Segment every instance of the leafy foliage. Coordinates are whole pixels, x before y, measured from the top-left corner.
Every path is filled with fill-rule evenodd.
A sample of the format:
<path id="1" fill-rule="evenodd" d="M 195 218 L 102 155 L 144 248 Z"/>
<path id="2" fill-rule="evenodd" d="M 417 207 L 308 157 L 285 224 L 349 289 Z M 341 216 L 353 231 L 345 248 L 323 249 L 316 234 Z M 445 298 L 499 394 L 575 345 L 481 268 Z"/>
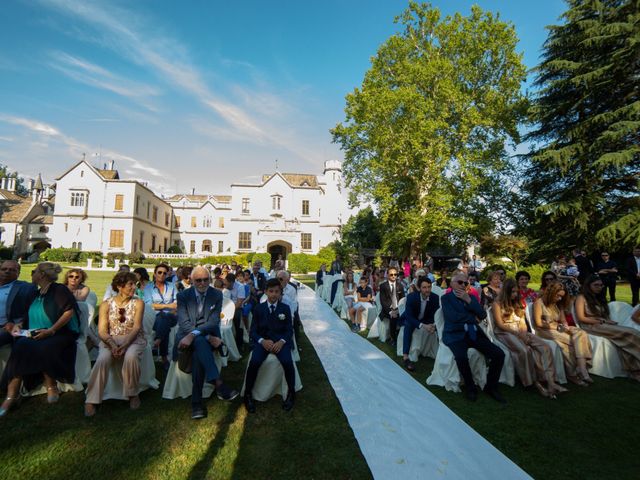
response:
<path id="1" fill-rule="evenodd" d="M 487 235 L 481 239 L 479 252 L 482 257 L 494 258 L 503 256 L 509 259 L 513 264 L 515 269 L 517 270 L 522 261 L 526 258 L 529 250 L 529 246 L 526 238 L 509 235 L 496 235 L 498 236 Z"/>
<path id="2" fill-rule="evenodd" d="M 539 90 L 530 112 L 536 127 L 527 138 L 538 143 L 529 156 L 531 163 L 525 190 L 537 203 L 529 219 L 529 233 L 538 252 L 552 251 L 561 247 L 584 246 L 588 248 L 632 245 L 640 242 L 640 135 L 640 90 L 638 84 L 640 69 L 640 10 L 637 0 L 569 0 L 569 9 L 563 14 L 564 24 L 550 27 L 542 62 L 537 69 L 536 85 Z"/>
<path id="3" fill-rule="evenodd" d="M 526 73 L 520 56 L 515 50 L 517 39 L 513 26 L 474 5 L 468 17 L 458 14 L 442 19 L 440 11 L 427 5 L 411 2 L 407 10 L 397 20 L 405 30 L 392 36 L 380 47 L 361 85 L 346 97 L 346 120 L 332 130 L 333 138 L 345 152 L 344 172 L 346 181 L 356 198 L 373 201 L 377 205 L 384 228 L 383 245 L 387 251 L 405 252 L 410 244 L 414 251 L 421 246 L 434 243 L 460 244 L 491 230 L 495 223 L 490 212 L 495 211 L 493 195 L 503 176 L 509 173 L 510 164 L 505 153 L 505 143 L 518 140 L 517 125 L 527 104 L 519 89 Z"/>
<path id="4" fill-rule="evenodd" d="M 376 216 L 371 207 L 360 210 L 357 214 L 352 216 L 342 228 L 342 242 L 346 245 L 356 250 L 363 248 L 379 248 L 382 241 L 382 225 L 380 221 Z"/>

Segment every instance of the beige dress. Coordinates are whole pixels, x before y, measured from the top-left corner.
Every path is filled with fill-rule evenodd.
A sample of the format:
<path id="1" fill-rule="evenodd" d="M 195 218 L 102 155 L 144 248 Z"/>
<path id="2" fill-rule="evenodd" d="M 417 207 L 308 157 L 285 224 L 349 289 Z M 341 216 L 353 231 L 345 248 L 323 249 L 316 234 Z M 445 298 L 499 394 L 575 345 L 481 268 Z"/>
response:
<path id="1" fill-rule="evenodd" d="M 567 326 L 563 332 L 558 331 L 558 327 L 560 318 L 560 311 L 556 308 L 549 308 L 542 302 L 540 302 L 542 309 L 542 319 L 543 327 L 536 329 L 536 334 L 541 337 L 555 341 L 560 347 L 562 351 L 566 374 L 570 377 L 577 377 L 577 359 L 582 358 L 586 360 L 588 369 L 590 367 L 592 355 L 591 346 L 586 332 L 577 327 Z"/>
<path id="2" fill-rule="evenodd" d="M 640 375 L 640 332 L 635 329 L 618 325 L 604 324 L 588 324 L 583 322 L 582 328 L 590 334 L 600 336 L 608 339 L 614 343 L 618 349 L 623 365 L 623 367 L 626 371 L 635 375 Z M 601 311 L 591 312 L 585 301 L 585 313 L 587 317 L 594 317 L 599 319 L 608 317 L 605 311 Z"/>
<path id="3" fill-rule="evenodd" d="M 548 375 L 555 379 L 555 371 L 553 361 L 553 353 L 550 347 L 541 339 L 529 332 L 520 333 L 520 325 L 525 322 L 524 313 L 522 317 L 518 316 L 514 310 L 509 314 L 503 314 L 503 319 L 506 329 L 502 329 L 497 326 L 494 332 L 498 340 L 508 348 L 511 354 L 517 374 L 524 386 L 531 386 L 535 380 L 544 381 Z"/>
<path id="4" fill-rule="evenodd" d="M 142 355 L 146 346 L 146 342 L 143 329 L 141 328 L 135 340 L 130 344 L 125 353 L 118 361 L 122 361 L 123 396 L 128 397 L 136 396 L 139 392 L 140 366 Z M 108 330 L 117 345 L 123 345 L 126 336 L 133 330 L 137 298 L 132 298 L 122 309 L 117 306 L 115 296 L 107 300 L 109 304 L 108 315 Z M 86 403 L 97 404 L 101 403 L 105 386 L 107 382 L 111 364 L 114 360 L 111 350 L 104 342 L 100 342 L 99 354 L 92 370 L 86 392 Z M 124 310 L 122 316 L 119 310 Z"/>

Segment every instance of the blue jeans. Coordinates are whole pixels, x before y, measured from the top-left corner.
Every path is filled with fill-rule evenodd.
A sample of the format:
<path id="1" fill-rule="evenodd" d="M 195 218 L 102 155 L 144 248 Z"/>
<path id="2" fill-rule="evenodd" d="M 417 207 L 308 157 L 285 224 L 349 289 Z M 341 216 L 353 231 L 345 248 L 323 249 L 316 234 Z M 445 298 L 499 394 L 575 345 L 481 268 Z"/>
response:
<path id="1" fill-rule="evenodd" d="M 156 340 L 160 339 L 159 351 L 159 355 L 165 358 L 168 354 L 169 336 L 171 328 L 177 324 L 177 317 L 175 314 L 159 311 L 156 316 L 153 328 L 155 332 L 155 338 Z"/>

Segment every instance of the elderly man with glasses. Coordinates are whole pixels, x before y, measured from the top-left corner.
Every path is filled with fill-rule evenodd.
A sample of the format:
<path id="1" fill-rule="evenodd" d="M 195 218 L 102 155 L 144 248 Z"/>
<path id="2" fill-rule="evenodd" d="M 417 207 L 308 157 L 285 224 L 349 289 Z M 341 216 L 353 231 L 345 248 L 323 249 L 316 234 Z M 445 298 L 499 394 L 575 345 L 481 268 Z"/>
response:
<path id="1" fill-rule="evenodd" d="M 205 382 L 215 385 L 217 395 L 220 400 L 231 401 L 238 396 L 238 392 L 227 387 L 222 381 L 215 363 L 214 351 L 222 345 L 220 326 L 220 316 L 223 300 L 222 293 L 210 286 L 210 274 L 204 267 L 198 266 L 193 269 L 191 275 L 191 283 L 193 288 L 186 289 L 177 295 L 178 327 L 175 344 L 177 348 L 174 352 L 174 360 L 177 360 L 177 350 L 192 349 L 192 419 L 200 419 L 206 417 L 207 412 L 202 399 L 202 390 Z"/>
<path id="2" fill-rule="evenodd" d="M 459 273 L 452 278 L 451 285 L 451 291 L 441 297 L 441 303 L 444 319 L 444 327 L 442 335 L 442 342 L 451 349 L 461 375 L 465 383 L 465 394 L 468 399 L 474 402 L 477 398 L 477 387 L 473 379 L 468 357 L 468 348 L 474 348 L 484 355 L 489 364 L 485 392 L 500 403 L 507 403 L 498 390 L 498 382 L 504 362 L 505 356 L 502 350 L 491 342 L 479 327 L 478 321 L 486 318 L 487 314 L 475 297 L 468 294 L 467 289 L 469 285 L 467 274 Z"/>
<path id="3" fill-rule="evenodd" d="M 5 260 L 0 266 L 0 346 L 12 343 L 14 338 L 11 333 L 15 324 L 21 324 L 26 316 L 28 307 L 37 294 L 37 289 L 34 284 L 18 280 L 20 272 L 20 264 L 13 260 Z"/>
<path id="4" fill-rule="evenodd" d="M 391 345 L 396 345 L 398 330 L 398 322 L 399 318 L 398 303 L 405 295 L 404 289 L 402 285 L 398 280 L 398 270 L 392 267 L 388 269 L 387 274 L 388 280 L 380 284 L 379 291 L 379 298 L 382 309 L 380 315 L 380 319 L 389 319 L 389 329 L 390 337 L 388 341 Z"/>

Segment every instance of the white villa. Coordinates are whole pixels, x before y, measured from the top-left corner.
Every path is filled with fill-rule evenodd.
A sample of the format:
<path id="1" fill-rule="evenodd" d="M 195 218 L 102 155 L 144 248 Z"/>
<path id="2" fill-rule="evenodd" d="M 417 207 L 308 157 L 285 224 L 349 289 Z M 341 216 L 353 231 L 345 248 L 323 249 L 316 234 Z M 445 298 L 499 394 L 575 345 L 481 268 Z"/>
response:
<path id="1" fill-rule="evenodd" d="M 86 251 L 163 253 L 173 245 L 180 246 L 183 252 L 195 256 L 249 252 L 267 252 L 273 255 L 295 253 L 317 253 L 320 248 L 339 238 L 340 228 L 351 215 L 346 194 L 341 188 L 341 164 L 338 160 L 325 162 L 323 175 L 276 173 L 263 175 L 261 182 L 255 184 L 235 183 L 231 185 L 231 195 L 177 194 L 169 198 L 161 198 L 140 181 L 121 179 L 112 162 L 109 168 L 99 169 L 82 159 L 57 179 L 55 209 L 51 231 L 51 247 L 75 247 Z"/>

